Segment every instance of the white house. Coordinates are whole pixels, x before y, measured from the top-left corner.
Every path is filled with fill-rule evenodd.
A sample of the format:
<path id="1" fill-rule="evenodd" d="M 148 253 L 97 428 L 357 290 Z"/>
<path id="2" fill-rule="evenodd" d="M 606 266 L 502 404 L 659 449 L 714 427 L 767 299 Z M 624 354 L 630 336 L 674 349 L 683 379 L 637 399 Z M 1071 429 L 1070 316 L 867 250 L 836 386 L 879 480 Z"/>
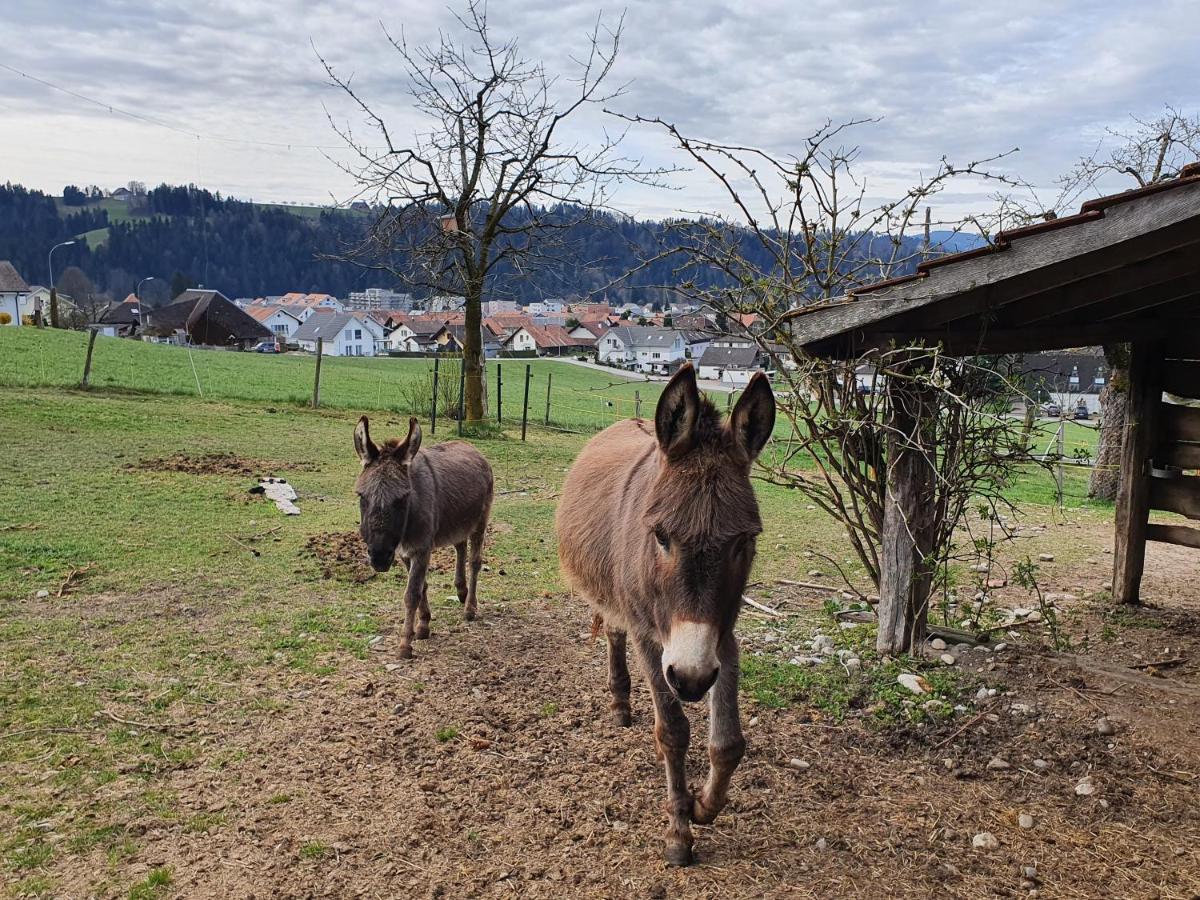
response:
<path id="1" fill-rule="evenodd" d="M 296 330 L 291 339 L 303 349 L 315 353 L 318 338 L 323 340 L 323 354 L 336 356 L 374 356 L 378 350 L 386 350 L 387 345 L 383 327 L 363 312 L 342 313 L 330 312 L 318 312 L 313 315 Z"/>
<path id="2" fill-rule="evenodd" d="M 748 383 L 754 372 L 763 369 L 763 355 L 757 347 L 718 347 L 714 345 L 708 348 L 698 362 L 697 371 L 699 379 L 717 381 L 737 385 L 744 385 Z"/>
<path id="3" fill-rule="evenodd" d="M 400 323 L 387 336 L 388 349 L 393 351 L 406 352 L 419 352 L 422 348 L 415 331 L 405 323 Z"/>
<path id="4" fill-rule="evenodd" d="M 686 359 L 686 343 L 682 334 L 672 329 L 645 327 L 619 326 L 606 331 L 597 342 L 598 358 L 600 362 L 618 365 L 649 373 L 665 374 L 676 363 Z"/>
<path id="5" fill-rule="evenodd" d="M 295 333 L 302 326 L 302 321 L 299 315 L 280 305 L 263 305 L 253 304 L 245 308 L 245 312 L 272 332 L 278 341 L 285 342 L 292 340 Z"/>
<path id="6" fill-rule="evenodd" d="M 22 325 L 22 314 L 30 289 L 27 283 L 22 279 L 10 261 L 0 259 L 0 319 L 8 319 L 3 324 L 18 326 Z"/>

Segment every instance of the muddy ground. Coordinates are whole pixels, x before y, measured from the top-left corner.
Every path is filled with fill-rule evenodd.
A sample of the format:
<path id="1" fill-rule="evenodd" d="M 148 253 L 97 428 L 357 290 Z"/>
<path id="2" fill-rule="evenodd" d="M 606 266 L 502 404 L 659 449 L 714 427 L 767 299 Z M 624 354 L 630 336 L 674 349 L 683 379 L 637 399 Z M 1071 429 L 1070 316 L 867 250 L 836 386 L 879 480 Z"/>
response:
<path id="1" fill-rule="evenodd" d="M 224 826 L 203 833 L 151 815 L 127 823 L 140 844 L 133 871 L 172 867 L 171 893 L 191 897 L 1057 897 L 1184 898 L 1200 896 L 1200 624 L 1193 584 L 1180 576 L 1195 560 L 1171 548 L 1152 547 L 1146 586 L 1160 606 L 1130 615 L 1100 649 L 1083 654 L 1057 653 L 1030 643 L 964 660 L 998 695 L 968 712 L 938 723 L 874 726 L 854 717 L 835 724 L 804 708 L 744 707 L 750 750 L 733 783 L 730 806 L 712 827 L 696 828 L 698 866 L 669 870 L 660 860 L 664 782 L 654 753 L 649 698 L 635 680 L 633 728 L 619 729 L 608 721 L 603 645 L 590 638 L 587 609 L 563 596 L 495 607 L 483 600 L 481 620 L 464 626 L 452 606 L 435 610 L 433 636 L 408 663 L 395 660 L 396 631 L 385 631 L 363 660 L 350 659 L 328 678 L 265 671 L 256 691 L 278 710 L 253 720 L 225 721 L 219 708 L 191 725 L 241 761 L 219 770 L 199 765 L 174 770 L 165 785 L 193 813 L 220 816 Z M 102 857 L 75 859 L 58 884 L 64 894 L 84 896 Z M 1076 634 L 1100 635 L 1112 617 L 1083 598 L 1074 610 Z M 692 783 L 703 779 L 703 749 L 692 747 Z M 705 714 L 692 710 L 694 742 L 704 740 Z M 991 832 L 995 849 L 974 848 L 974 835 Z M 117 801 L 130 784 L 119 780 L 106 788 Z M 1150 659 L 1184 659 L 1163 669 L 1144 665 Z M 1115 724 L 1115 735 L 1098 731 L 1101 716 Z"/>

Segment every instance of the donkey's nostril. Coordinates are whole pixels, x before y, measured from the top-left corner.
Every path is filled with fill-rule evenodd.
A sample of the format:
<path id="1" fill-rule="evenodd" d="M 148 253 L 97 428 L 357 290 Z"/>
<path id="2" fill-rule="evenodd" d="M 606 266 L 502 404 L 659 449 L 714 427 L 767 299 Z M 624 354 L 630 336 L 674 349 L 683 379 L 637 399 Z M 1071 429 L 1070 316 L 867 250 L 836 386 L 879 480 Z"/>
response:
<path id="1" fill-rule="evenodd" d="M 669 686 L 677 690 L 679 686 L 678 680 L 676 676 L 674 665 L 668 665 L 666 669 L 666 676 Z"/>

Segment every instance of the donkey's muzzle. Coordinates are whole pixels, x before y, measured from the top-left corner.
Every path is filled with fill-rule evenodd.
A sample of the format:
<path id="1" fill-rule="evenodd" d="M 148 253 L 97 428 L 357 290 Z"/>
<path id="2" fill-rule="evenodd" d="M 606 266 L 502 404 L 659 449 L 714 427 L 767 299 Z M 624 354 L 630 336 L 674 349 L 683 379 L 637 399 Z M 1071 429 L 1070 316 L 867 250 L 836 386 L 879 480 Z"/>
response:
<path id="1" fill-rule="evenodd" d="M 710 673 L 698 676 L 690 674 L 681 673 L 672 665 L 668 665 L 664 673 L 669 686 L 679 699 L 685 702 L 695 702 L 701 700 L 716 681 L 720 671 L 719 666 L 713 669 Z"/>
<path id="2" fill-rule="evenodd" d="M 395 551 L 387 552 L 371 550 L 369 555 L 371 567 L 377 572 L 382 573 L 389 571 L 393 564 L 395 556 Z"/>

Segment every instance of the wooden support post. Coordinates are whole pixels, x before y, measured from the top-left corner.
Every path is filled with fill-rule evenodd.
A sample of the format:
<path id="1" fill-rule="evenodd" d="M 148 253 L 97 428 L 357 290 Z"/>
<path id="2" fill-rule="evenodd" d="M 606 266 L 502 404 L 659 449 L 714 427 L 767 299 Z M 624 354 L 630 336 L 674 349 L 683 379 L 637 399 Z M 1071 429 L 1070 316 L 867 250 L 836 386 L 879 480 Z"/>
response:
<path id="1" fill-rule="evenodd" d="M 439 365 L 440 357 L 435 354 L 434 361 L 432 388 L 431 427 L 431 435 L 436 433 L 437 409 L 439 382 Z"/>
<path id="2" fill-rule="evenodd" d="M 886 389 L 890 395 L 887 440 L 887 479 L 881 539 L 879 624 L 876 649 L 881 653 L 894 654 L 910 652 L 924 640 L 929 596 L 932 584 L 932 533 L 931 510 L 934 490 L 933 449 L 928 438 L 931 417 L 936 415 L 936 398 L 931 387 L 905 378 L 889 377 Z"/>
<path id="3" fill-rule="evenodd" d="M 496 378 L 497 414 L 497 424 L 502 424 L 502 382 L 501 363 L 498 361 L 496 365 L 497 379 Z"/>
<path id="4" fill-rule="evenodd" d="M 635 390 L 635 418 L 640 419 L 641 417 L 641 399 L 639 390 Z"/>
<path id="5" fill-rule="evenodd" d="M 1116 602 L 1124 604 L 1140 604 L 1140 584 L 1144 567 L 1151 488 L 1150 458 L 1156 441 L 1157 418 L 1162 395 L 1164 346 L 1158 341 L 1136 341 L 1132 344 L 1128 374 L 1128 409 L 1122 447 L 1115 522 L 1113 597 Z"/>
<path id="6" fill-rule="evenodd" d="M 531 365 L 527 363 L 525 376 L 524 397 L 522 415 L 521 440 L 525 442 L 526 438 L 529 394 L 531 375 Z"/>
<path id="7" fill-rule="evenodd" d="M 89 336 L 83 373 L 81 381 L 81 387 L 86 389 L 89 385 L 92 362 L 94 346 L 98 331 L 94 328 L 89 330 Z"/>
<path id="8" fill-rule="evenodd" d="M 548 427 L 550 423 L 551 397 L 552 373 L 548 373 L 547 376 L 546 402 L 545 413 L 545 419 L 544 424 Z"/>
<path id="9" fill-rule="evenodd" d="M 315 409 L 319 407 L 320 401 L 320 385 L 323 350 L 323 338 L 318 337 L 316 348 L 316 362 L 313 393 L 312 398 L 312 407 Z"/>

